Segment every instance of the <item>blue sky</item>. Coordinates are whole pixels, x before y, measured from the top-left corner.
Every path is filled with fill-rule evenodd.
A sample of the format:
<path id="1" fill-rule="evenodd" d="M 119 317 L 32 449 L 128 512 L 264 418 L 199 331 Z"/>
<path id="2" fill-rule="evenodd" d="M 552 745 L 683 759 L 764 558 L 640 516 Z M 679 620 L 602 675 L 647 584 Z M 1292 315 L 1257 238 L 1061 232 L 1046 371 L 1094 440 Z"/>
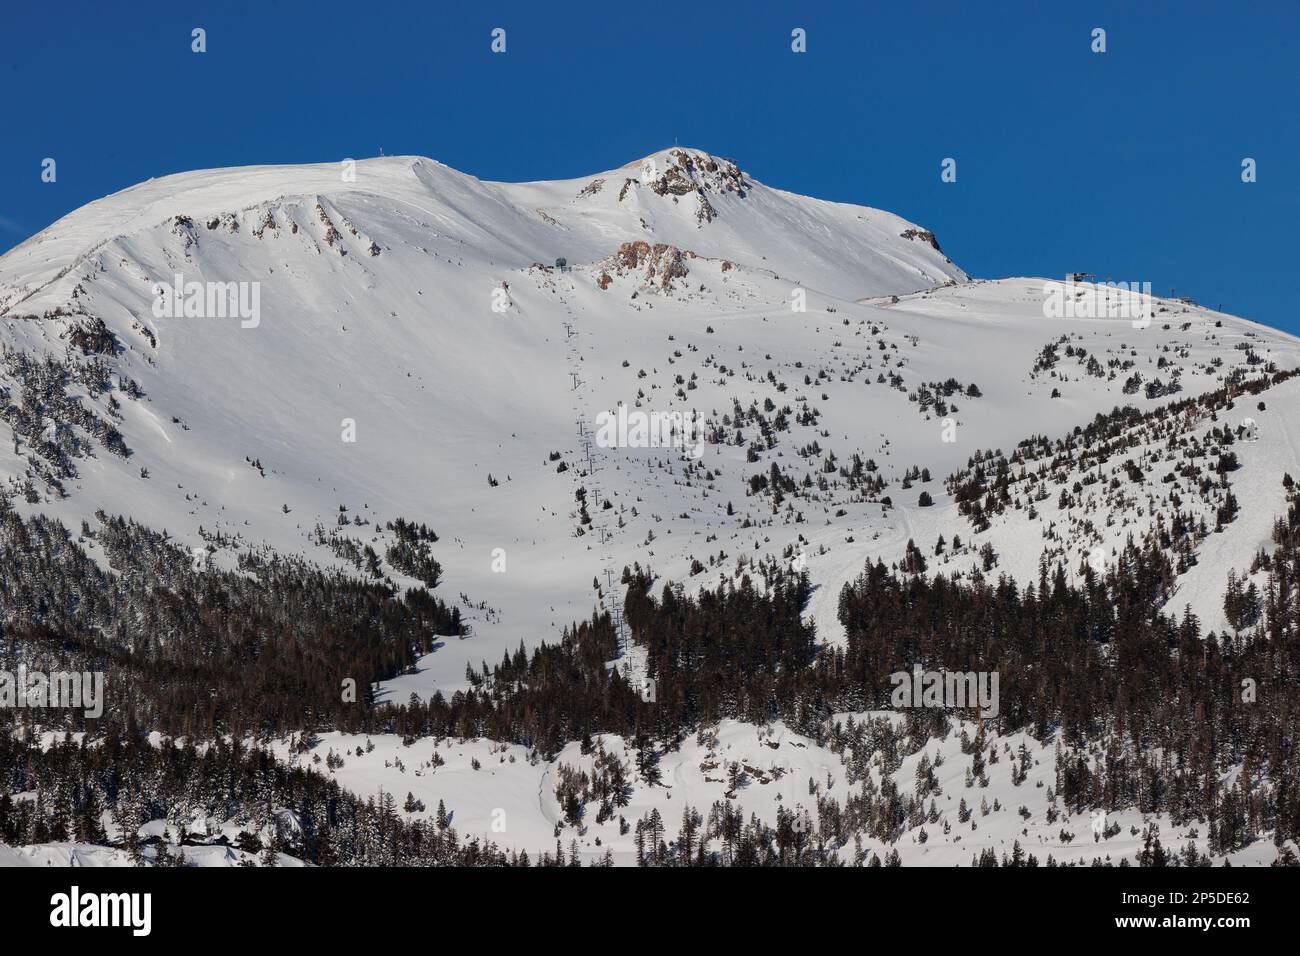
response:
<path id="1" fill-rule="evenodd" d="M 634 3 L 348 2 L 133 2 L 0 5 L 5 101 L 0 114 L 0 250 L 10 247 L 79 205 L 152 176 L 213 166 L 328 161 L 386 153 L 424 154 L 488 180 L 563 179 L 612 168 L 677 141 L 733 158 L 761 182 L 811 195 L 885 208 L 932 228 L 953 260 L 975 276 L 1061 275 L 1070 270 L 1141 282 L 1300 333 L 1289 282 L 1297 259 L 1300 204 L 1300 2 L 1235 3 L 901 2 L 704 3 L 664 0 Z M 507 53 L 489 52 L 492 28 L 506 29 Z M 208 52 L 191 53 L 190 30 L 206 29 Z M 957 182 L 939 181 L 944 157 L 957 159 Z M 1258 182 L 1241 182 L 1242 158 L 1257 160 Z M 40 181 L 43 158 L 57 159 L 57 183 Z M 791 53 L 790 32 L 807 30 L 807 53 Z M 1094 27 L 1106 29 L 1107 53 L 1090 52 Z"/>

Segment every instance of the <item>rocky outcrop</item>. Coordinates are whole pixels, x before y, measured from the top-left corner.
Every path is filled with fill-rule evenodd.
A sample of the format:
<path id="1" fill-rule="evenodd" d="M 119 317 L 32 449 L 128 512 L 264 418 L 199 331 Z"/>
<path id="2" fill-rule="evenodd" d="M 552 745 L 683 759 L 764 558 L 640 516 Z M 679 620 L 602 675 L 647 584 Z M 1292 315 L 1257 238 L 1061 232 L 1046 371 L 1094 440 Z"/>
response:
<path id="1" fill-rule="evenodd" d="M 215 230 L 221 227 L 230 233 L 235 233 L 239 231 L 239 222 L 237 216 L 233 213 L 224 213 L 219 216 L 214 216 L 208 219 L 205 224 L 208 230 Z"/>
<path id="2" fill-rule="evenodd" d="M 342 247 L 342 238 L 335 225 L 322 206 L 319 202 L 315 205 L 315 209 L 322 224 L 325 228 L 325 241 L 328 246 L 332 248 L 338 243 L 340 254 L 345 254 L 345 250 Z"/>
<path id="3" fill-rule="evenodd" d="M 175 215 L 171 227 L 171 233 L 183 241 L 185 250 L 197 245 L 198 239 L 192 219 L 186 215 Z"/>
<path id="4" fill-rule="evenodd" d="M 271 211 L 267 210 L 258 226 L 253 229 L 252 234 L 259 239 L 263 237 L 265 230 L 269 228 L 274 232 L 278 232 L 279 226 Z"/>
<path id="5" fill-rule="evenodd" d="M 660 291 L 672 291 L 674 279 L 683 278 L 688 274 L 687 260 L 695 258 L 695 253 L 664 243 L 649 244 L 642 239 L 623 243 L 612 258 L 612 264 L 619 275 L 629 272 L 638 273 L 646 285 Z M 601 274 L 602 288 L 607 288 L 606 273 Z"/>
<path id="6" fill-rule="evenodd" d="M 739 198 L 745 198 L 750 185 L 739 167 L 731 161 L 716 158 L 704 153 L 695 153 L 676 148 L 666 154 L 667 168 L 645 184 L 657 194 L 681 196 L 694 192 L 702 195 L 706 192 L 736 193 Z"/>
<path id="7" fill-rule="evenodd" d="M 909 228 L 900 234 L 902 238 L 910 240 L 918 240 L 926 242 L 942 255 L 942 251 L 933 232 L 927 230 L 916 228 Z"/>

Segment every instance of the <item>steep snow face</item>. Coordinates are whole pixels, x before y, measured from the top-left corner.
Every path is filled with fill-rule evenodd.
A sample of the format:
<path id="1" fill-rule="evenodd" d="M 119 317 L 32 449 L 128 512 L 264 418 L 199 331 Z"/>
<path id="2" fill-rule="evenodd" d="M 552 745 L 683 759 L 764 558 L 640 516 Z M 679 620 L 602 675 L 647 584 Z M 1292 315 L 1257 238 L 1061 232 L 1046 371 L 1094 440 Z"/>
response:
<path id="1" fill-rule="evenodd" d="M 1028 435 L 1062 436 L 1122 403 L 1145 409 L 1221 387 L 1231 374 L 1300 366 L 1300 347 L 1288 336 L 1184 303 L 1158 300 L 1148 328 L 1117 318 L 1048 319 L 1042 280 L 968 281 L 924 230 L 884 212 L 811 200 L 761 186 L 734 164 L 691 150 L 668 150 L 611 173 L 561 183 L 487 184 L 426 159 L 390 158 L 340 165 L 214 170 L 147 182 L 77 211 L 0 259 L 0 406 L 14 439 L 0 443 L 0 479 L 26 510 L 53 513 L 74 529 L 102 508 L 168 531 L 212 562 L 232 568 L 240 551 L 265 546 L 369 574 L 355 556 L 370 546 L 381 558 L 393 537 L 384 524 L 401 516 L 436 530 L 442 597 L 465 608 L 475 634 L 444 645 L 388 688 L 398 698 L 462 686 L 466 663 L 499 660 L 503 649 L 550 639 L 610 596 L 608 576 L 637 561 L 670 580 L 713 586 L 766 560 L 803 561 L 818 588 L 811 609 L 823 640 L 839 640 L 835 598 L 869 559 L 897 560 L 910 538 L 924 549 L 959 528 L 964 546 L 935 569 L 968 571 L 985 539 L 969 532 L 943 482 L 979 449 L 1012 449 Z M 1009 571 L 1035 576 L 1045 532 L 1011 513 L 990 531 Z M 626 414 L 684 415 L 677 428 L 702 440 L 649 442 L 644 431 L 600 427 L 621 404 Z M 1297 474 L 1288 434 L 1261 417 L 1259 462 Z M 1248 564 L 1255 531 L 1222 543 L 1222 572 Z M 158 283 L 182 287 L 158 315 Z M 416 583 L 384 563 L 379 572 L 402 586 Z M 1276 495 L 1241 507 L 1271 511 Z"/>

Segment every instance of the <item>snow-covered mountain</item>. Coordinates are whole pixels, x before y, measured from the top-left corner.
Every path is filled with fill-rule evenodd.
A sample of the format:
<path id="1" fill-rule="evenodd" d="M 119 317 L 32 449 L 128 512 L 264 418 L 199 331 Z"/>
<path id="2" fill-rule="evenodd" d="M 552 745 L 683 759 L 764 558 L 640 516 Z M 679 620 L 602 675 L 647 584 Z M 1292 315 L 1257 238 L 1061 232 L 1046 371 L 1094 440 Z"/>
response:
<path id="1" fill-rule="evenodd" d="M 1046 279 L 970 280 L 926 229 L 883 211 L 801 197 L 760 184 L 732 161 L 677 147 L 607 172 L 564 182 L 487 183 L 424 158 L 392 157 L 350 163 L 201 171 L 152 180 L 79 209 L 0 258 L 0 404 L 14 437 L 0 446 L 0 478 L 25 513 L 54 514 L 74 529 L 103 510 L 164 530 L 215 565 L 234 569 L 240 553 L 264 548 L 413 585 L 412 571 L 382 562 L 396 518 L 429 526 L 442 575 L 437 591 L 473 624 L 469 637 L 452 637 L 385 689 L 394 701 L 464 687 L 466 666 L 554 638 L 618 591 L 617 575 L 634 561 L 690 588 L 758 571 L 765 560 L 806 567 L 816 588 L 810 609 L 823 642 L 843 640 L 835 602 L 868 560 L 900 561 L 912 540 L 939 571 L 1037 577 L 1043 552 L 1074 567 L 1143 537 L 1180 507 L 1215 521 L 1226 491 L 1163 478 L 1179 466 L 1169 433 L 1152 420 L 1123 422 L 1124 452 L 1093 461 L 1043 445 L 1040 472 L 979 527 L 956 499 L 981 450 L 1011 456 L 1027 438 L 1057 443 L 1125 404 L 1140 413 L 1227 388 L 1228 405 L 1184 412 L 1177 433 L 1209 455 L 1223 452 L 1225 425 L 1240 439 L 1233 487 L 1238 510 L 1219 532 L 1189 536 L 1190 561 L 1173 604 L 1191 603 L 1207 627 L 1223 627 L 1222 591 L 1229 569 L 1246 570 L 1283 507 L 1282 473 L 1299 474 L 1294 380 L 1233 404 L 1230 394 L 1251 377 L 1300 369 L 1300 343 L 1289 335 L 1180 300 L 1138 296 L 1152 317 L 1052 318 Z M 681 413 L 702 444 L 642 448 L 635 437 L 608 443 L 601 416 L 623 405 L 629 414 Z M 1065 294 L 1086 300 L 1096 287 L 1075 284 Z M 160 285 L 181 287 L 166 302 L 160 309 Z"/>
<path id="2" fill-rule="evenodd" d="M 0 476 L 73 526 L 100 510 L 132 516 L 198 549 L 222 536 L 214 561 L 232 567 L 236 551 L 265 545 L 330 563 L 368 543 L 383 555 L 384 523 L 401 516 L 439 533 L 444 595 L 464 594 L 476 637 L 439 650 L 424 674 L 397 682 L 399 692 L 458 684 L 467 661 L 498 658 L 502 648 L 544 639 L 591 611 L 602 569 L 641 561 L 665 578 L 715 580 L 743 559 L 802 557 L 820 590 L 813 609 L 823 637 L 834 641 L 836 591 L 871 558 L 897 559 L 909 537 L 924 547 L 960 524 L 942 481 L 980 449 L 1010 449 L 1032 434 L 1056 438 L 1123 403 L 1149 409 L 1170 401 L 1163 387 L 1176 382 L 1184 396 L 1210 391 L 1255 358 L 1294 368 L 1300 349 L 1291 336 L 1187 304 L 1160 300 L 1150 328 L 1122 319 L 1045 319 L 1043 280 L 968 281 L 927 231 L 885 212 L 796 196 L 758 184 L 731 161 L 674 148 L 608 173 L 557 183 L 488 184 L 421 157 L 197 172 L 152 180 L 78 210 L 0 258 L 0 332 L 7 348 L 77 366 L 64 408 L 10 409 L 16 439 L 0 450 Z M 699 460 L 664 448 L 600 448 L 595 418 L 622 403 L 634 410 L 696 414 L 713 430 Z M 259 319 L 155 317 L 155 283 L 176 284 L 258 282 Z M 1043 533 L 1024 527 L 993 530 L 1005 568 L 1035 575 Z M 1295 455 L 1276 407 L 1257 415 L 1260 441 L 1249 450 L 1282 470 Z M 750 478 L 775 465 L 801 486 L 773 516 L 770 495 L 750 494 Z M 62 500 L 42 480 L 47 436 L 63 447 L 75 476 L 61 478 Z M 856 454 L 877 466 L 885 488 L 870 496 L 840 475 Z M 78 419 L 118 430 L 130 455 L 111 454 Z M 1242 501 L 1266 529 L 1282 497 L 1275 480 L 1272 501 Z M 15 406 L 22 387 L 13 352 L 0 376 Z M 575 491 L 591 489 L 593 526 L 582 526 Z M 1216 566 L 1254 553 L 1248 533 Z M 934 480 L 900 487 L 910 467 L 925 468 Z M 1161 389 L 1124 394 L 1134 372 Z M 1056 343 L 1064 361 L 1045 369 L 1043 349 Z M 934 507 L 916 504 L 928 488 Z"/>

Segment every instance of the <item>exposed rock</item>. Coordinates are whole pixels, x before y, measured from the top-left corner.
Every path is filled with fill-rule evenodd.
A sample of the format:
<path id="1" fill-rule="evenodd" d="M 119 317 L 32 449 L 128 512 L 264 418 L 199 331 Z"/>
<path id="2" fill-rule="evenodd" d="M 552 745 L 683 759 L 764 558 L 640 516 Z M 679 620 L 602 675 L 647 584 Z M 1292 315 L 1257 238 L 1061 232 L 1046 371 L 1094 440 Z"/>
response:
<path id="1" fill-rule="evenodd" d="M 717 213 L 713 206 L 709 203 L 707 198 L 701 190 L 699 193 L 699 208 L 697 212 L 697 221 L 701 223 L 710 222 L 716 217 Z"/>
<path id="2" fill-rule="evenodd" d="M 270 229 L 277 233 L 279 227 L 272 213 L 268 209 L 258 226 L 254 229 L 252 233 L 256 238 L 261 239 L 266 229 Z"/>
<path id="3" fill-rule="evenodd" d="M 734 193 L 743 200 L 750 185 L 745 179 L 743 172 L 732 161 L 720 160 L 703 153 L 693 153 L 680 149 L 672 149 L 666 155 L 667 167 L 661 174 L 651 160 L 643 168 L 643 179 L 646 185 L 659 196 L 672 197 L 674 201 L 693 193 L 697 198 L 696 220 L 701 225 L 713 221 L 718 215 L 718 211 L 708 198 L 707 193 Z"/>
<path id="4" fill-rule="evenodd" d="M 648 181 L 647 185 L 659 195 L 685 195 L 692 192 L 736 192 L 740 198 L 744 198 L 750 185 L 739 167 L 729 160 L 720 160 L 703 153 L 693 153 L 680 149 L 672 149 L 666 155 L 669 167 L 662 173 Z"/>
<path id="5" fill-rule="evenodd" d="M 623 243 L 614 255 L 613 260 L 618 271 L 640 271 L 645 284 L 663 291 L 672 291 L 672 279 L 685 277 L 688 273 L 685 259 L 695 257 L 694 253 L 668 244 L 658 243 L 652 245 L 641 239 Z"/>
<path id="6" fill-rule="evenodd" d="M 185 215 L 176 215 L 173 219 L 171 230 L 172 233 L 183 240 L 186 250 L 197 245 L 197 237 L 192 219 Z"/>
<path id="7" fill-rule="evenodd" d="M 321 222 L 326 228 L 325 241 L 332 249 L 336 242 L 341 243 L 341 236 L 334 224 L 323 208 L 321 204 L 317 203 L 315 207 L 316 211 Z"/>
<path id="8" fill-rule="evenodd" d="M 926 230 L 914 228 L 909 228 L 900 234 L 902 238 L 910 240 L 920 240 L 929 243 L 937 252 L 943 253 L 933 232 Z"/>
<path id="9" fill-rule="evenodd" d="M 208 230 L 215 230 L 219 227 L 224 226 L 227 232 L 234 233 L 239 231 L 239 222 L 234 213 L 224 213 L 219 216 L 215 216 L 208 219 L 205 224 Z"/>

